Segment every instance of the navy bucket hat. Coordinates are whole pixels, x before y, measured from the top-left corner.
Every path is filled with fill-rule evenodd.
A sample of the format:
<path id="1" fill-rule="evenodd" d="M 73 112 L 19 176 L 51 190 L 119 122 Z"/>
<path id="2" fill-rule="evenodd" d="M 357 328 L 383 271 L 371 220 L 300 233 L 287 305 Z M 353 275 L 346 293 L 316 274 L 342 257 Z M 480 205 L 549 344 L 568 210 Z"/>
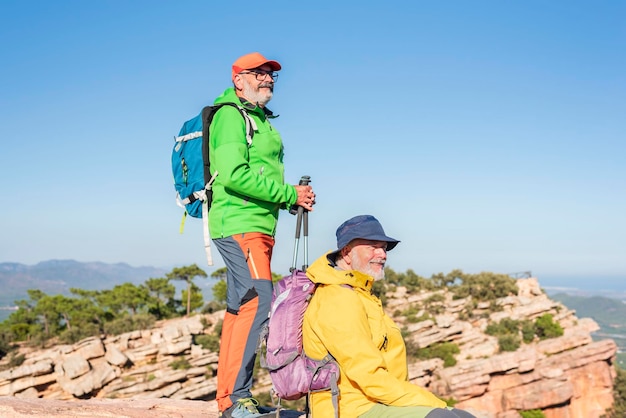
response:
<path id="1" fill-rule="evenodd" d="M 392 250 L 400 241 L 386 235 L 381 224 L 374 216 L 368 215 L 359 215 L 348 220 L 338 227 L 336 232 L 337 242 L 337 249 L 329 254 L 329 258 L 334 257 L 347 245 L 354 239 L 362 239 L 387 242 L 387 251 Z"/>

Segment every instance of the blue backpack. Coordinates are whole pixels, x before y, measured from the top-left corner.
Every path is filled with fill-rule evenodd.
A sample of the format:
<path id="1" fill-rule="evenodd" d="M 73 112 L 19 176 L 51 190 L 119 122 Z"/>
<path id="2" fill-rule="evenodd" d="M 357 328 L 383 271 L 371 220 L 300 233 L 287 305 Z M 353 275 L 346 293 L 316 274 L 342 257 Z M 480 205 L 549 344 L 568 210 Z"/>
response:
<path id="1" fill-rule="evenodd" d="M 174 137 L 175 141 L 172 153 L 171 162 L 175 189 L 177 194 L 176 201 L 179 206 L 185 209 L 180 227 L 180 233 L 183 233 L 185 220 L 187 215 L 197 218 L 202 218 L 203 222 L 205 247 L 208 265 L 213 265 L 210 249 L 210 239 L 208 223 L 208 212 L 210 208 L 212 197 L 212 184 L 219 172 L 210 175 L 209 148 L 209 128 L 215 114 L 222 106 L 231 106 L 239 110 L 246 123 L 246 140 L 250 147 L 256 126 L 254 121 L 247 113 L 244 108 L 234 103 L 222 103 L 204 107 L 198 115 L 184 123 L 178 135 Z"/>

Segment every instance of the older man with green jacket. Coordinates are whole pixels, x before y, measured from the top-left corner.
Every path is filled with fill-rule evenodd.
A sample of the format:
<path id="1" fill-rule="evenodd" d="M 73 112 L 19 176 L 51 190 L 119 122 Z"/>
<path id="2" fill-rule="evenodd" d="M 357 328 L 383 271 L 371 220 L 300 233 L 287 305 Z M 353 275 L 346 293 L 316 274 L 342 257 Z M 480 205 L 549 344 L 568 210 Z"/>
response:
<path id="1" fill-rule="evenodd" d="M 211 175 L 214 175 L 212 206 L 209 212 L 209 228 L 211 236 L 227 267 L 227 307 L 222 328 L 218 366 L 216 399 L 221 418 L 259 418 L 267 416 L 252 396 L 251 391 L 258 339 L 262 328 L 267 323 L 272 294 L 271 261 L 279 209 L 286 209 L 293 205 L 299 205 L 310 211 L 315 201 L 315 195 L 310 185 L 292 185 L 284 183 L 283 146 L 281 137 L 270 121 L 275 117 L 266 106 L 273 96 L 274 85 L 281 67 L 277 61 L 267 59 L 256 51 L 236 59 L 232 66 L 232 85 L 214 103 L 232 103 L 240 107 L 254 123 L 254 134 L 250 144 L 247 137 L 247 120 L 234 106 L 223 106 L 215 114 L 210 126 L 209 147 Z"/>

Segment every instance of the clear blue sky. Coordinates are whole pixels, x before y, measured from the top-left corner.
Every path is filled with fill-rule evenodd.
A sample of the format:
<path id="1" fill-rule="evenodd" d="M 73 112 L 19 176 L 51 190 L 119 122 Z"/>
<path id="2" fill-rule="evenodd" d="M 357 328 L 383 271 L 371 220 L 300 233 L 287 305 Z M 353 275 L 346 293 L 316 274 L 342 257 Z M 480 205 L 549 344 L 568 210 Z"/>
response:
<path id="1" fill-rule="evenodd" d="M 0 188 L 0 261 L 32 264 L 53 258 L 170 267 L 195 263 L 211 272 L 204 260 L 200 220 L 188 220 L 183 236 L 178 231 L 182 212 L 176 205 L 169 159 L 174 137 L 181 125 L 230 85 L 230 65 L 240 55 L 257 50 L 283 64 L 270 108 L 281 116 L 274 123 L 285 141 L 287 181 L 296 183 L 302 174 L 310 175 L 319 200 L 310 218 L 309 257 L 311 261 L 335 245 L 334 229 L 349 216 L 368 213 L 380 218 L 388 234 L 403 241 L 389 256 L 388 265 L 397 271 L 413 270 L 425 276 L 458 268 L 470 273 L 531 271 L 538 277 L 626 278 L 626 3 L 621 1 L 480 1 L 295 2 L 133 1 L 5 1 L 0 2 Z M 284 211 L 280 219 L 273 271 L 285 273 L 292 261 L 295 218 Z M 216 268 L 224 265 L 215 249 Z"/>

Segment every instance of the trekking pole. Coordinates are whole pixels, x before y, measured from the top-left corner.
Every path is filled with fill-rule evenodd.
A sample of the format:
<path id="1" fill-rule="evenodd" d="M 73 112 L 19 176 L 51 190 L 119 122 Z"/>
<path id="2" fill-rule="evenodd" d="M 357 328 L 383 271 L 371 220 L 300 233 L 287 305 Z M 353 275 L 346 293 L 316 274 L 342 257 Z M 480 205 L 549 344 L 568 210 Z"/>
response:
<path id="1" fill-rule="evenodd" d="M 294 205 L 290 210 L 290 213 L 295 214 L 297 213 L 296 228 L 295 240 L 292 267 L 290 268 L 290 272 L 293 272 L 296 268 L 298 247 L 299 245 L 300 234 L 302 226 L 303 215 L 306 219 L 305 226 L 305 252 L 307 249 L 308 223 L 308 211 L 305 212 L 303 207 Z M 308 185 L 310 181 L 310 176 L 305 175 L 300 178 L 299 185 Z M 308 257 L 305 253 L 305 263 L 308 263 Z"/>
<path id="2" fill-rule="evenodd" d="M 293 256 L 292 266 L 290 269 L 290 273 L 296 270 L 297 257 L 298 247 L 302 222 L 303 212 L 303 207 L 299 206 L 297 210 L 296 230 L 295 237 L 294 251 Z"/>
<path id="3" fill-rule="evenodd" d="M 302 271 L 306 272 L 306 270 L 308 267 L 308 217 L 309 211 L 307 210 L 308 211 L 303 211 L 303 223 L 304 245 L 304 263 L 302 267 Z"/>

